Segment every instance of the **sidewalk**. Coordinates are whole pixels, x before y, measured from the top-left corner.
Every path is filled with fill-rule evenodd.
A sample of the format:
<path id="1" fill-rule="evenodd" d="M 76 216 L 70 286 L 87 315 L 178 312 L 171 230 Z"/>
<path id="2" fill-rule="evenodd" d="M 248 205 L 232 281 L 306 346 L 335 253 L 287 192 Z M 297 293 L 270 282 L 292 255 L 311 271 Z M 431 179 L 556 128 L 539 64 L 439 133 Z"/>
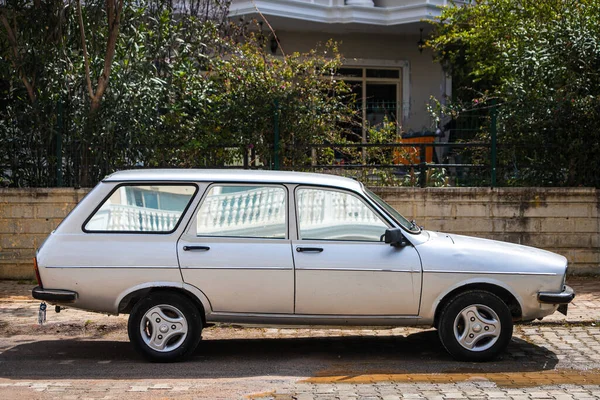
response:
<path id="1" fill-rule="evenodd" d="M 569 305 L 567 317 L 557 312 L 550 316 L 545 318 L 541 321 L 537 321 L 537 323 L 596 323 L 600 323 L 600 278 L 595 277 L 583 278 L 585 277 L 569 278 L 566 283 L 575 290 L 576 296 L 572 303 Z"/>
<path id="2" fill-rule="evenodd" d="M 5 280 L 0 282 L 0 336 L 49 332 L 70 335 L 88 334 L 105 336 L 111 333 L 122 332 L 126 327 L 127 315 L 111 316 L 68 308 L 64 309 L 59 313 L 54 312 L 54 307 L 49 306 L 47 312 L 47 322 L 42 328 L 37 325 L 38 311 L 40 302 L 31 297 L 31 290 L 36 284 Z M 541 321 L 533 321 L 531 325 L 548 324 L 587 324 L 593 326 L 600 323 L 600 278 L 571 278 L 567 283 L 574 288 L 577 294 L 575 299 L 569 306 L 568 315 L 565 316 L 557 312 Z M 322 334 L 327 329 L 318 329 Z"/>

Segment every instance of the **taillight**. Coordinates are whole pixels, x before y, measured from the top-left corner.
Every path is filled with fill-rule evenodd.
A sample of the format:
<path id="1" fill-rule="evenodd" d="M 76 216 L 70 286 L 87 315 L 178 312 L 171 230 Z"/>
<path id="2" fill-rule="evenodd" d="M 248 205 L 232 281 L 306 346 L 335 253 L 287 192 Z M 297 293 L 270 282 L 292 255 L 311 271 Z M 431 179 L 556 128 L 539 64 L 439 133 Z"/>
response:
<path id="1" fill-rule="evenodd" d="M 44 288 L 43 287 L 42 281 L 40 276 L 38 266 L 37 259 L 38 258 L 34 257 L 33 261 L 36 278 L 38 285 L 40 288 Z"/>

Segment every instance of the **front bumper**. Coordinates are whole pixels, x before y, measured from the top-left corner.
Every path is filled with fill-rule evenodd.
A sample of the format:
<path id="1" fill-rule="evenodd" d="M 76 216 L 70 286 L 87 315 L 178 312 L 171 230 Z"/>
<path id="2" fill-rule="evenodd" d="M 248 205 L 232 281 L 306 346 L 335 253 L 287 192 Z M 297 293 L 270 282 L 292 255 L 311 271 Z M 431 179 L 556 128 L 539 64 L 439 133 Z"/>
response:
<path id="1" fill-rule="evenodd" d="M 77 292 L 65 290 L 55 289 L 44 289 L 38 286 L 32 290 L 32 295 L 35 299 L 52 302 L 61 303 L 71 303 L 75 301 L 78 296 Z"/>
<path id="2" fill-rule="evenodd" d="M 538 292 L 538 302 L 546 304 L 567 304 L 571 302 L 575 297 L 575 293 L 573 289 L 569 286 L 565 285 L 562 292 Z"/>
<path id="3" fill-rule="evenodd" d="M 544 304 L 550 304 L 559 305 L 558 311 L 565 315 L 567 315 L 568 304 L 574 299 L 575 293 L 573 289 L 569 286 L 565 285 L 562 292 L 538 292 L 538 302 Z"/>

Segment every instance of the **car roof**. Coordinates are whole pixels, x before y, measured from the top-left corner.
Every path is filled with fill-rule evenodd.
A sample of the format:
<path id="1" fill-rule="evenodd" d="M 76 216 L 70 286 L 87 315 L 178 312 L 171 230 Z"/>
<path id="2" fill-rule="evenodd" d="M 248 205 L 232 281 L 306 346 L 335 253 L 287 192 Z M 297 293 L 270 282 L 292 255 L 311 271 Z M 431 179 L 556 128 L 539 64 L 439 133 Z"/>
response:
<path id="1" fill-rule="evenodd" d="M 283 171 L 257 170 L 222 169 L 136 169 L 116 172 L 106 177 L 102 182 L 143 182 L 147 181 L 208 182 L 273 183 L 305 184 L 310 185 L 331 186 L 358 191 L 362 188 L 358 181 L 351 179 L 329 174 Z"/>

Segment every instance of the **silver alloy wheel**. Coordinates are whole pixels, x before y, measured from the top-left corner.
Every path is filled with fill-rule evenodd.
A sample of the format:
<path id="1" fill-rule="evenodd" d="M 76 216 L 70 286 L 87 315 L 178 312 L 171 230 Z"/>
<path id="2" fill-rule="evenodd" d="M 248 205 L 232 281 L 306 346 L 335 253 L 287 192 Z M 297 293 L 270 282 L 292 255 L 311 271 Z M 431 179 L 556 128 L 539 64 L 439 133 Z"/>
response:
<path id="1" fill-rule="evenodd" d="M 188 326 L 187 321 L 183 313 L 175 307 L 165 304 L 161 304 L 153 307 L 144 314 L 140 323 L 140 333 L 143 340 L 147 346 L 156 351 L 161 352 L 169 352 L 178 348 L 184 341 L 188 333 Z"/>
<path id="2" fill-rule="evenodd" d="M 501 325 L 499 317 L 493 309 L 485 305 L 479 304 L 475 304 L 464 308 L 455 319 L 453 328 L 455 337 L 459 344 L 467 350 L 477 352 L 484 351 L 490 348 L 496 343 L 500 336 L 501 330 Z"/>

